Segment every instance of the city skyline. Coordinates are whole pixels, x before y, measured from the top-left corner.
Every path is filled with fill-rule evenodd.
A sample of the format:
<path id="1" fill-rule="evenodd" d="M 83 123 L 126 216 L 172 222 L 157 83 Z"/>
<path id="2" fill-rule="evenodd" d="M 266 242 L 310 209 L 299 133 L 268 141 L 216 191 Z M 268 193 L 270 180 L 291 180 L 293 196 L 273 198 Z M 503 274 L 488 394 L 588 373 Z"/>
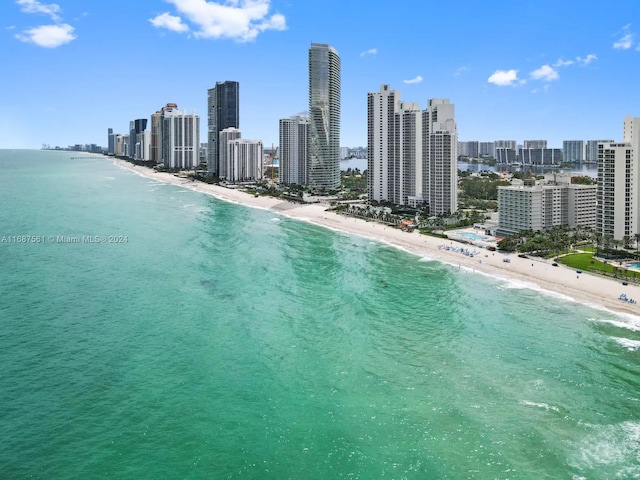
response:
<path id="1" fill-rule="evenodd" d="M 490 6 L 463 1 L 456 10 L 446 5 L 419 5 L 406 1 L 397 2 L 392 10 L 369 5 L 365 8 L 328 2 L 321 5 L 262 0 L 231 2 L 161 0 L 126 6 L 127 16 L 120 15 L 124 2 L 86 4 L 69 0 L 52 3 L 29 0 L 5 1 L 0 7 L 4 35 L 0 36 L 0 60 L 10 67 L 0 80 L 5 108 L 12 113 L 0 120 L 0 148 L 38 148 L 44 143 L 64 146 L 77 143 L 104 144 L 105 128 L 124 133 L 131 119 L 149 118 L 159 105 L 175 102 L 205 119 L 207 110 L 206 91 L 218 81 L 232 79 L 244 85 L 241 112 L 246 137 L 263 139 L 265 147 L 278 143 L 278 121 L 307 109 L 307 52 L 309 41 L 328 43 L 341 53 L 342 67 L 341 146 L 366 146 L 366 94 L 385 82 L 401 88 L 407 98 L 423 103 L 430 97 L 450 98 L 455 102 L 459 140 L 547 139 L 550 147 L 561 148 L 563 140 L 609 138 L 620 141 L 619 118 L 634 113 L 633 97 L 640 25 L 629 23 L 640 10 L 640 6 L 631 1 L 618 2 L 615 16 L 594 2 L 587 2 L 579 8 L 544 1 L 533 6 L 496 2 Z M 440 19 L 427 29 L 418 28 L 424 17 Z M 121 62 L 135 44 L 136 62 Z M 174 59 L 173 68 L 160 67 L 165 59 Z M 598 17 L 598 28 L 583 28 Z M 204 124 L 200 140 L 206 142 Z M 449 40 L 431 40 L 446 35 Z M 342 15 L 330 14 L 338 8 Z"/>

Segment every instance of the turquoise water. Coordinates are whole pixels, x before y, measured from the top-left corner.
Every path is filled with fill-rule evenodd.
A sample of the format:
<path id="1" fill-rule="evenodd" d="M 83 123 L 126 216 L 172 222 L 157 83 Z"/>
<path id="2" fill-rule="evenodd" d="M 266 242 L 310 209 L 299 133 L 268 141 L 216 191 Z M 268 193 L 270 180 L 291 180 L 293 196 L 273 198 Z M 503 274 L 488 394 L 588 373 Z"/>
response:
<path id="1" fill-rule="evenodd" d="M 640 269 L 640 263 L 631 263 L 626 266 L 629 268 Z"/>
<path id="2" fill-rule="evenodd" d="M 470 232 L 456 232 L 457 235 L 475 240 L 486 240 L 489 238 L 488 237 L 480 235 Z"/>
<path id="3" fill-rule="evenodd" d="M 640 323 L 637 317 L 620 316 L 425 259 L 363 239 L 341 234 L 140 177 L 103 160 L 71 160 L 72 153 L 0 150 L 0 322 L 0 478 L 74 479 L 78 478 L 283 479 L 375 478 L 412 479 L 573 479 L 638 478 L 640 471 Z M 40 243 L 6 240 L 21 235 L 42 236 Z M 108 240 L 90 244 L 84 238 Z"/>

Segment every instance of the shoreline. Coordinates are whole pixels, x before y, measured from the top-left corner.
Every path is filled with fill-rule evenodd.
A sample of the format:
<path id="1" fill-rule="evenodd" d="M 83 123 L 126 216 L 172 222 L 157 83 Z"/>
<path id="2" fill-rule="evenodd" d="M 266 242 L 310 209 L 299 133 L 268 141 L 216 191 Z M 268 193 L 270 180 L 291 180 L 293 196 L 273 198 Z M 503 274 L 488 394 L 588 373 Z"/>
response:
<path id="1" fill-rule="evenodd" d="M 174 176 L 172 173 L 157 172 L 149 168 L 132 164 L 123 160 L 102 156 L 118 166 L 144 177 L 165 183 L 176 185 L 232 203 L 266 210 L 295 220 L 304 221 L 339 232 L 356 235 L 400 249 L 424 259 L 436 261 L 473 272 L 483 274 L 499 280 L 517 284 L 530 289 L 590 307 L 628 316 L 640 327 L 640 303 L 632 304 L 619 300 L 619 295 L 624 292 L 628 298 L 640 299 L 640 286 L 630 285 L 623 286 L 620 281 L 585 273 L 577 274 L 575 270 L 563 266 L 553 267 L 551 261 L 535 258 L 521 258 L 516 255 L 486 251 L 472 245 L 465 245 L 450 239 L 444 239 L 423 235 L 417 232 L 409 233 L 378 223 L 341 215 L 326 210 L 327 206 L 319 204 L 299 204 L 264 196 L 255 197 L 245 192 Z M 470 257 L 442 247 L 464 247 L 479 252 L 476 256 Z M 502 262 L 506 257 L 510 259 L 510 263 Z"/>

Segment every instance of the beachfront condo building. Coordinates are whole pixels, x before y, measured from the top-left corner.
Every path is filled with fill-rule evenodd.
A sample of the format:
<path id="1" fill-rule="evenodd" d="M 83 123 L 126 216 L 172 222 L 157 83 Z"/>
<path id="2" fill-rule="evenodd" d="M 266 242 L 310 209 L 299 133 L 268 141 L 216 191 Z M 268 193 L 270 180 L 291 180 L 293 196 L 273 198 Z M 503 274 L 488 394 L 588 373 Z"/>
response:
<path id="1" fill-rule="evenodd" d="M 232 181 L 230 172 L 231 170 L 230 166 L 231 160 L 229 157 L 229 150 L 228 146 L 231 141 L 241 138 L 241 133 L 239 129 L 233 127 L 229 127 L 220 131 L 218 135 L 218 140 L 216 144 L 219 151 L 218 159 L 219 165 L 217 174 L 220 179 L 225 180 Z"/>
<path id="2" fill-rule="evenodd" d="M 296 115 L 286 119 L 280 119 L 279 124 L 279 179 L 280 183 L 289 184 L 308 185 L 308 150 L 309 128 L 309 116 Z"/>
<path id="3" fill-rule="evenodd" d="M 400 91 L 392 90 L 389 85 L 382 85 L 379 92 L 368 93 L 368 158 L 367 165 L 368 175 L 367 179 L 368 185 L 368 197 L 371 202 L 391 201 L 390 186 L 393 182 L 394 175 L 390 170 L 396 165 L 395 156 L 395 128 L 396 116 L 400 109 Z"/>
<path id="4" fill-rule="evenodd" d="M 544 180 L 537 181 L 530 179 L 523 181 L 517 180 L 510 186 L 498 187 L 498 213 L 499 217 L 496 235 L 501 236 L 517 234 L 522 231 L 541 231 L 555 226 L 593 228 L 596 223 L 596 207 L 597 185 L 571 184 L 571 175 L 550 173 L 544 176 Z"/>
<path id="5" fill-rule="evenodd" d="M 331 45 L 312 43 L 308 53 L 309 93 L 309 133 L 308 156 L 308 184 L 314 191 L 323 192 L 340 188 L 340 148 L 341 62 L 337 51 Z"/>
<path id="6" fill-rule="evenodd" d="M 220 148 L 218 144 L 220 131 L 229 128 L 240 128 L 239 117 L 239 83 L 236 81 L 225 81 L 223 82 L 217 82 L 215 86 L 208 90 L 208 130 L 207 169 L 210 174 L 220 175 Z"/>
<path id="7" fill-rule="evenodd" d="M 263 176 L 263 145 L 261 141 L 238 138 L 227 141 L 226 148 L 226 164 L 224 170 L 226 181 L 234 183 L 239 182 L 256 182 L 261 180 Z"/>
<path id="8" fill-rule="evenodd" d="M 457 210 L 457 127 L 455 120 L 455 109 L 448 99 L 429 99 L 427 108 L 423 113 L 422 127 L 423 131 L 422 139 L 423 143 L 422 155 L 423 159 L 422 177 L 424 201 L 428 205 L 430 215 L 437 215 L 453 213 Z"/>
<path id="9" fill-rule="evenodd" d="M 635 234 L 640 233 L 640 118 L 627 115 L 623 123 L 623 142 L 619 143 L 607 142 L 598 143 L 598 201 L 596 231 L 605 240 L 626 240 L 633 239 Z"/>
<path id="10" fill-rule="evenodd" d="M 129 133 L 130 149 L 129 156 L 136 160 L 149 160 L 145 156 L 145 146 L 145 137 L 144 133 L 147 128 L 148 119 L 145 118 L 141 119 L 137 119 L 130 121 Z"/>
<path id="11" fill-rule="evenodd" d="M 168 168 L 190 169 L 197 167 L 199 160 L 199 117 L 193 113 L 189 114 L 184 110 L 179 110 L 176 103 L 168 103 L 159 112 L 157 137 L 158 143 L 158 163 Z"/>
<path id="12" fill-rule="evenodd" d="M 401 101 L 399 91 L 393 90 L 387 85 L 382 85 L 379 92 L 368 92 L 368 183 L 369 199 L 373 201 L 386 201 L 400 205 L 427 206 L 432 215 L 457 211 L 457 132 L 454 116 L 454 106 L 445 99 L 431 99 L 426 110 L 421 111 L 417 103 Z"/>
<path id="13" fill-rule="evenodd" d="M 115 135 L 112 128 L 108 128 L 108 132 L 107 153 L 109 155 L 115 155 Z"/>

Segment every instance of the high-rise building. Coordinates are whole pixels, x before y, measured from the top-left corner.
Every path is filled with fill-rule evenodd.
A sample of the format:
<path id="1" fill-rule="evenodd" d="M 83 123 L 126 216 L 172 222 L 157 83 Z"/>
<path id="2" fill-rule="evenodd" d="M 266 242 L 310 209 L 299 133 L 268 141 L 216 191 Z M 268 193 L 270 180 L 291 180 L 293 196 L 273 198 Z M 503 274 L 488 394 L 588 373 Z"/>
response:
<path id="1" fill-rule="evenodd" d="M 623 123 L 623 143 L 602 142 L 598 144 L 598 176 L 596 232 L 600 234 L 604 240 L 622 240 L 626 237 L 632 239 L 634 235 L 640 233 L 640 184 L 638 180 L 640 173 L 640 118 L 627 115 Z"/>
<path id="2" fill-rule="evenodd" d="M 422 206 L 426 205 L 432 215 L 457 211 L 457 131 L 454 115 L 454 106 L 445 99 L 431 99 L 426 110 L 421 111 L 417 103 L 400 101 L 400 93 L 383 84 L 380 91 L 368 93 L 368 187 L 370 200 Z"/>
<path id="3" fill-rule="evenodd" d="M 340 105 L 341 69 L 340 58 L 337 51 L 329 45 L 312 43 L 309 52 L 309 122 L 308 184 L 314 191 L 325 191 L 340 188 Z"/>
<path id="4" fill-rule="evenodd" d="M 155 113 L 151 115 L 150 142 L 150 155 L 149 159 L 154 162 L 159 163 L 160 155 L 160 123 L 162 112 L 157 110 Z"/>
<path id="5" fill-rule="evenodd" d="M 547 140 L 524 140 L 523 144 L 523 148 L 526 149 L 547 149 Z"/>
<path id="6" fill-rule="evenodd" d="M 219 151 L 219 155 L 218 159 L 219 163 L 218 175 L 220 179 L 232 181 L 232 167 L 230 167 L 230 162 L 232 161 L 229 156 L 229 150 L 228 146 L 230 141 L 242 138 L 241 137 L 241 133 L 239 129 L 233 127 L 229 127 L 220 131 L 217 144 Z"/>
<path id="7" fill-rule="evenodd" d="M 399 110 L 400 104 L 400 91 L 392 90 L 389 85 L 382 85 L 379 92 L 368 93 L 368 148 L 367 165 L 368 175 L 367 179 L 368 185 L 368 199 L 375 201 L 390 201 L 389 186 L 392 182 L 389 171 L 390 165 L 395 165 L 395 116 Z"/>
<path id="8" fill-rule="evenodd" d="M 112 128 L 108 128 L 108 144 L 107 151 L 108 155 L 115 155 L 115 136 Z"/>
<path id="9" fill-rule="evenodd" d="M 504 187 L 498 187 L 498 211 L 499 215 L 497 235 L 510 235 L 529 230 L 540 231 L 556 226 L 574 227 L 594 227 L 596 218 L 596 185 L 590 185 L 572 184 L 570 174 L 546 174 L 543 181 L 537 181 L 530 179 Z"/>
<path id="10" fill-rule="evenodd" d="M 590 140 L 586 141 L 585 148 L 585 161 L 590 162 L 597 162 L 598 158 L 598 144 L 603 143 L 617 143 L 612 138 L 607 140 Z"/>
<path id="11" fill-rule="evenodd" d="M 144 132 L 147 127 L 147 118 L 143 119 L 138 119 L 130 121 L 129 136 L 130 145 L 129 156 L 137 160 L 143 160 L 145 148 L 144 141 Z"/>
<path id="12" fill-rule="evenodd" d="M 517 148 L 517 142 L 514 140 L 495 140 L 494 144 L 494 148 L 496 149 L 500 148 L 507 149 L 511 149 L 515 151 Z"/>
<path id="13" fill-rule="evenodd" d="M 426 195 L 430 215 L 453 213 L 457 210 L 457 127 L 455 120 L 455 109 L 448 99 L 429 99 L 427 108 L 423 113 L 423 177 L 423 191 Z"/>
<path id="14" fill-rule="evenodd" d="M 563 143 L 563 161 L 571 163 L 578 163 L 584 161 L 584 148 L 585 142 L 582 140 L 564 140 Z"/>
<path id="15" fill-rule="evenodd" d="M 281 119 L 279 123 L 279 179 L 281 183 L 290 184 L 306 185 L 308 182 L 308 151 L 309 117 L 297 115 L 286 119 Z"/>
<path id="16" fill-rule="evenodd" d="M 518 151 L 518 155 L 520 162 L 524 165 L 560 165 L 563 161 L 562 149 L 554 148 L 520 148 Z"/>
<path id="17" fill-rule="evenodd" d="M 187 114 L 185 110 L 180 111 L 175 103 L 169 103 L 161 109 L 158 127 L 158 162 L 169 168 L 191 169 L 198 165 L 199 157 L 199 118 L 195 113 Z"/>
<path id="18" fill-rule="evenodd" d="M 479 156 L 487 156 L 494 157 L 495 159 L 496 149 L 495 142 L 479 142 L 479 147 L 478 145 L 479 152 Z"/>
<path id="19" fill-rule="evenodd" d="M 220 131 L 229 128 L 240 128 L 239 115 L 239 83 L 235 81 L 226 81 L 224 82 L 216 82 L 216 86 L 208 90 L 208 132 L 207 169 L 210 174 L 220 175 L 220 149 L 218 143 Z"/>
<path id="20" fill-rule="evenodd" d="M 229 141 L 226 145 L 226 155 L 225 180 L 232 182 L 255 182 L 261 180 L 263 175 L 263 143 L 259 140 L 252 140 L 237 138 Z"/>
<path id="21" fill-rule="evenodd" d="M 479 157 L 479 146 L 480 142 L 476 141 L 458 141 L 458 154 L 460 157 L 477 158 Z"/>

